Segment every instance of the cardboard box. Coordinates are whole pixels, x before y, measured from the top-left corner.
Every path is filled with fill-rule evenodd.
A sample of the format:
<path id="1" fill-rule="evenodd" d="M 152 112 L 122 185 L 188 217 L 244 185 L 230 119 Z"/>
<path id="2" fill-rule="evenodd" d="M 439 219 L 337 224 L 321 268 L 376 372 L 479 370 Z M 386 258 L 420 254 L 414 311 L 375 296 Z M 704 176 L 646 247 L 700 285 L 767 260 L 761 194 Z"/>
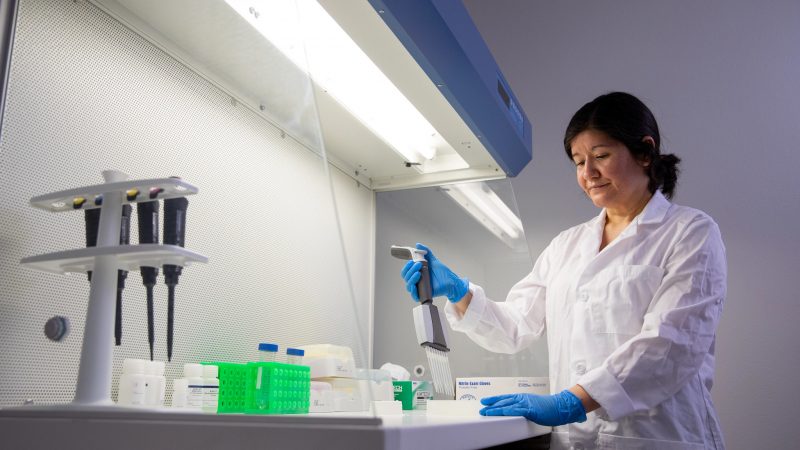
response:
<path id="1" fill-rule="evenodd" d="M 456 400 L 480 400 L 481 398 L 498 395 L 520 393 L 529 393 L 542 395 L 546 395 L 550 394 L 548 377 L 474 377 L 470 378 L 456 378 Z"/>

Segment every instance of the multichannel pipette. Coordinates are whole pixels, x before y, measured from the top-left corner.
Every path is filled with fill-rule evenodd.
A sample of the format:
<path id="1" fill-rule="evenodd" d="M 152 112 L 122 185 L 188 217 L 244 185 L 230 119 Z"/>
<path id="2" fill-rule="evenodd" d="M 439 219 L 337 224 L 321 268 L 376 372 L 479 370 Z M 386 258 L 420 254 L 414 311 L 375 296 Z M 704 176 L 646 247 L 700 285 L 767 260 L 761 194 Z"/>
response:
<path id="1" fill-rule="evenodd" d="M 421 276 L 417 284 L 417 289 L 420 305 L 412 309 L 417 338 L 420 345 L 425 348 L 436 392 L 450 397 L 454 397 L 453 379 L 451 374 L 448 356 L 449 349 L 447 345 L 447 338 L 442 318 L 432 300 L 432 292 L 428 262 L 425 257 L 426 251 L 411 247 L 391 246 L 391 255 L 400 259 L 418 261 L 422 263 Z"/>
<path id="2" fill-rule="evenodd" d="M 186 211 L 188 207 L 188 200 L 184 197 L 165 199 L 164 214 L 164 244 L 177 245 L 183 248 L 185 241 Z M 167 341 L 168 361 L 171 361 L 173 343 L 174 299 L 175 287 L 178 283 L 179 276 L 181 275 L 182 267 L 174 265 L 163 265 L 165 282 L 168 288 L 167 333 Z"/>
<path id="3" fill-rule="evenodd" d="M 159 241 L 159 202 L 157 201 L 139 202 L 137 206 L 139 241 L 140 244 L 157 244 Z M 142 266 L 140 268 L 143 284 L 146 288 L 147 302 L 147 313 L 148 339 L 151 362 L 153 359 L 154 335 L 154 321 L 153 290 L 157 281 L 158 273 L 158 267 L 152 267 Z"/>

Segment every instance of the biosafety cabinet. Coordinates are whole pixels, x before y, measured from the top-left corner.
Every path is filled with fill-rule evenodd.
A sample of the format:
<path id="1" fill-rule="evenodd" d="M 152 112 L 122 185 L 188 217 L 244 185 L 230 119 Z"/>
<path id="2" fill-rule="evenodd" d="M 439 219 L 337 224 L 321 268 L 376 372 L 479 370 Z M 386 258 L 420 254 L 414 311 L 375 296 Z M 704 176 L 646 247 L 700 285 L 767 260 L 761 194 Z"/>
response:
<path id="1" fill-rule="evenodd" d="M 525 439 L 550 431 L 519 418 L 439 417 L 418 409 L 390 415 L 375 409 L 303 414 L 217 414 L 174 408 L 173 380 L 183 378 L 184 364 L 214 361 L 238 364 L 259 360 L 259 343 L 277 343 L 281 349 L 327 343 L 352 349 L 352 366 L 369 370 L 390 362 L 408 369 L 413 380 L 430 380 L 431 368 L 416 338 L 410 300 L 399 274 L 404 262 L 390 256 L 390 246 L 426 243 L 452 268 L 499 300 L 532 266 L 510 181 L 532 160 L 532 126 L 461 2 L 453 0 L 3 0 L 3 109 L 0 151 L 0 360 L 0 440 L 3 448 L 141 448 L 412 448 L 476 448 Z M 453 377 L 547 375 L 545 346 L 514 356 L 490 354 L 459 334 L 449 332 L 449 363 Z M 124 359 L 148 359 L 152 341 L 154 360 L 164 361 L 164 408 L 118 406 Z M 148 201 L 161 205 L 154 228 L 141 228 Z M 149 288 L 146 266 L 160 269 Z M 91 241 L 91 216 L 99 233 Z"/>

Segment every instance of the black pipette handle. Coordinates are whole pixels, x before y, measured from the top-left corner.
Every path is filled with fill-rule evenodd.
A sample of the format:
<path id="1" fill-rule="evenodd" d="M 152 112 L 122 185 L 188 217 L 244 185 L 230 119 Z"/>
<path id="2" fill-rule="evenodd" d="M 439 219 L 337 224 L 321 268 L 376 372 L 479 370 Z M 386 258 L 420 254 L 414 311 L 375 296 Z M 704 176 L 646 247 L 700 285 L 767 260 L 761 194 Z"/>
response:
<path id="1" fill-rule="evenodd" d="M 140 244 L 157 244 L 159 241 L 159 202 L 156 200 L 152 201 L 142 202 L 137 203 L 138 228 Z"/>
<path id="2" fill-rule="evenodd" d="M 122 207 L 122 218 L 120 228 L 120 245 L 130 245 L 130 223 L 132 212 L 132 207 L 128 204 L 124 204 Z"/>
<path id="3" fill-rule="evenodd" d="M 139 202 L 137 206 L 138 227 L 140 244 L 157 244 L 159 241 L 159 202 L 157 201 Z M 147 313 L 148 339 L 150 354 L 150 359 L 153 360 L 154 335 L 154 318 L 153 295 L 153 288 L 156 284 L 159 268 L 142 266 L 140 270 L 143 282 L 147 292 Z"/>
<path id="4" fill-rule="evenodd" d="M 183 247 L 185 242 L 186 211 L 188 207 L 188 200 L 183 197 L 164 200 L 164 244 L 169 244 Z M 167 330 L 167 341 L 168 361 L 171 361 L 173 343 L 174 327 L 174 290 L 182 271 L 182 267 L 174 265 L 164 265 L 164 272 L 165 282 L 168 287 Z"/>
<path id="5" fill-rule="evenodd" d="M 188 206 L 188 200 L 184 197 L 165 199 L 164 230 L 164 243 L 184 247 L 185 241 L 186 213 Z"/>
<path id="6" fill-rule="evenodd" d="M 432 289 L 429 269 L 427 261 L 422 261 L 422 266 L 420 270 L 420 279 L 417 283 L 417 291 L 419 300 L 421 304 L 426 304 L 432 302 Z"/>
<path id="7" fill-rule="evenodd" d="M 85 210 L 85 223 L 86 245 L 87 247 L 95 247 L 97 243 L 99 223 L 101 210 L 99 207 L 98 208 Z M 91 283 L 92 275 L 92 271 L 87 272 L 88 279 Z"/>

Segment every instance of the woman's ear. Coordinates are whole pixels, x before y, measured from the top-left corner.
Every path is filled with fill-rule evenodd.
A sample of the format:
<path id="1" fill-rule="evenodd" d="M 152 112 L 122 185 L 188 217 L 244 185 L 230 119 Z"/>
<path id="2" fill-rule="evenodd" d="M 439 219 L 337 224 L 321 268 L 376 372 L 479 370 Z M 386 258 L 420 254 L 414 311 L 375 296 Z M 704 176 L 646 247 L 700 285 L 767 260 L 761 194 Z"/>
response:
<path id="1" fill-rule="evenodd" d="M 642 142 L 648 145 L 653 149 L 655 149 L 655 142 L 653 138 L 651 136 L 647 135 L 642 138 Z M 649 167 L 649 166 L 651 162 L 651 157 L 649 156 L 645 156 L 640 162 L 640 164 L 644 167 Z"/>

